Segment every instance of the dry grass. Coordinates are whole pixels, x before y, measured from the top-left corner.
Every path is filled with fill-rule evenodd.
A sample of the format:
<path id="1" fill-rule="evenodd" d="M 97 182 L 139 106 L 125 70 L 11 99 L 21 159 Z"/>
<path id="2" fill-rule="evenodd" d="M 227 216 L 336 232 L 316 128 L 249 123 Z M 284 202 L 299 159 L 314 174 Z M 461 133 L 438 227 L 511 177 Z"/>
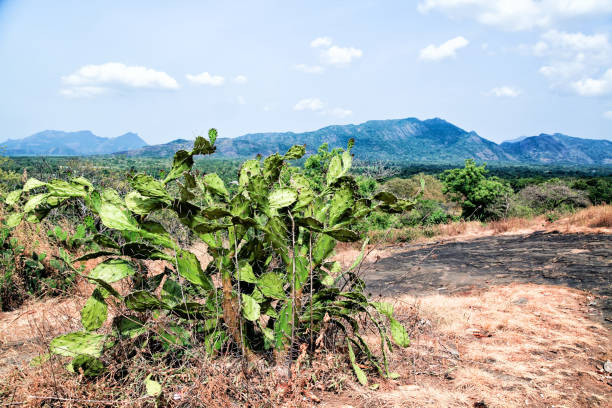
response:
<path id="1" fill-rule="evenodd" d="M 69 331 L 78 330 L 78 305 L 71 301 L 41 304 L 15 316 L 15 312 L 0 316 L 1 329 L 14 326 L 14 331 L 0 349 L 0 408 L 5 403 L 16 406 L 35 407 L 61 406 L 70 407 L 98 406 L 119 407 L 237 407 L 242 406 L 265 407 L 310 407 L 321 400 L 316 395 L 342 391 L 353 384 L 344 354 L 331 354 L 321 349 L 313 358 L 307 357 L 294 364 L 292 380 L 288 379 L 286 366 L 275 366 L 262 359 L 247 362 L 239 358 L 234 351 L 226 350 L 214 359 L 208 358 L 202 345 L 186 349 L 176 345 L 169 353 L 161 353 L 155 357 L 146 351 L 147 347 L 142 341 L 136 344 L 131 340 L 120 341 L 103 357 L 107 370 L 101 377 L 90 379 L 67 372 L 65 366 L 69 359 L 55 355 L 43 364 L 34 367 L 28 364 L 33 358 L 47 353 L 47 344 L 54 336 Z M 149 374 L 162 383 L 164 392 L 158 399 L 146 394 L 144 380 Z M 155 342 L 151 336 L 146 343 Z"/>
<path id="2" fill-rule="evenodd" d="M 370 231 L 371 242 L 391 244 L 402 242 L 412 242 L 416 243 L 446 240 L 467 239 L 502 234 L 527 234 L 539 231 L 559 231 L 567 233 L 612 233 L 612 205 L 604 204 L 586 208 L 552 222 L 548 221 L 544 215 L 531 218 L 511 218 L 485 223 L 478 221 L 460 221 L 428 227 L 409 227 L 398 229 L 390 229 L 386 231 Z"/>
<path id="3" fill-rule="evenodd" d="M 612 203 L 607 205 L 602 205 L 590 207 L 570 216 L 568 222 L 570 225 L 594 228 L 612 228 Z"/>
<path id="4" fill-rule="evenodd" d="M 78 323 L 78 302 L 54 300 L 31 306 L 24 312 L 0 315 L 2 338 L 13 343 L 11 356 L 19 356 L 20 364 L 10 364 L 0 380 L 0 401 L 24 402 L 24 406 L 97 406 L 146 407 L 155 405 L 154 399 L 144 396 L 143 378 L 151 372 L 164 382 L 164 395 L 158 406 L 221 407 L 255 406 L 270 407 L 310 407 L 317 405 L 324 407 L 473 407 L 481 401 L 488 407 L 604 407 L 612 395 L 611 389 L 600 369 L 604 360 L 612 358 L 610 332 L 589 318 L 589 303 L 594 299 L 581 291 L 566 288 L 528 284 L 518 284 L 455 296 L 400 297 L 386 300 L 394 303 L 397 317 L 409 328 L 412 345 L 406 350 L 395 349 L 391 357 L 391 369 L 402 376 L 397 380 L 383 380 L 371 374 L 371 383 L 379 383 L 377 390 L 357 385 L 341 354 L 318 353 L 314 359 L 306 359 L 294 379 L 289 381 L 284 367 L 271 366 L 261 359 L 246 366 L 230 354 L 214 360 L 207 359 L 203 350 L 192 350 L 191 357 L 181 358 L 180 364 L 166 360 L 150 361 L 139 351 L 120 348 L 110 359 L 109 373 L 92 381 L 67 373 L 64 368 L 65 359 L 57 356 L 37 368 L 24 365 L 32 356 L 46 352 L 46 342 L 59 332 L 73 330 Z M 30 351 L 23 353 L 23 340 L 30 341 Z M 366 336 L 368 342 L 377 343 L 377 335 Z M 4 352 L 1 365 L 9 365 Z M 119 370 L 129 367 L 127 375 Z"/>
<path id="5" fill-rule="evenodd" d="M 506 233 L 504 232 L 515 231 L 520 230 L 528 228 L 533 224 L 532 220 L 521 218 L 515 217 L 491 222 L 488 226 L 495 234 Z"/>
<path id="6" fill-rule="evenodd" d="M 362 397 L 362 406 L 401 407 L 471 407 L 482 401 L 488 407 L 606 407 L 612 397 L 612 390 L 601 370 L 603 363 L 612 356 L 610 331 L 590 319 L 588 304 L 592 298 L 583 292 L 567 288 L 527 284 L 517 284 L 459 296 L 430 296 L 417 299 L 409 296 L 389 300 L 396 304 L 396 311 L 411 328 L 412 347 L 394 354 L 395 369 L 402 373 L 402 379 L 392 391 L 385 393 L 369 393 Z"/>

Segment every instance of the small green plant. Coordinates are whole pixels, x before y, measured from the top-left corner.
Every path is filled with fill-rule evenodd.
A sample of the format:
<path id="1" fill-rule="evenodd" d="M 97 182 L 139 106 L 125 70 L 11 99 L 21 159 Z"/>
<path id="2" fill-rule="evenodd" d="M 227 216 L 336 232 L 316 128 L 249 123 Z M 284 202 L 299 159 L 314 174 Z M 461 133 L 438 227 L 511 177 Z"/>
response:
<path id="1" fill-rule="evenodd" d="M 553 223 L 560 219 L 560 215 L 556 212 L 548 212 L 546 215 L 546 219 L 549 223 Z"/>
<path id="2" fill-rule="evenodd" d="M 47 231 L 47 235 L 61 245 L 68 249 L 72 250 L 76 249 L 80 247 L 87 242 L 86 232 L 88 228 L 83 224 L 79 224 L 76 228 L 74 235 L 70 236 L 68 232 L 64 231 L 61 227 L 57 226 L 54 229 Z"/>
<path id="3" fill-rule="evenodd" d="M 26 254 L 24 246 L 19 243 L 16 238 L 11 237 L 11 229 L 3 225 L 0 229 L 0 284 L 0 310 L 7 311 L 19 307 L 28 296 L 36 296 L 44 294 L 53 294 L 59 291 L 64 290 L 72 285 L 75 277 L 74 273 L 66 267 L 64 263 L 54 259 L 49 260 L 49 265 L 53 271 L 43 264 L 47 258 L 47 254 L 34 252 Z"/>
<path id="4" fill-rule="evenodd" d="M 92 237 L 101 249 L 74 260 L 62 250 L 61 257 L 69 268 L 77 261 L 101 257 L 106 259 L 84 277 L 98 286 L 81 311 L 83 330 L 57 337 L 50 344 L 51 352 L 73 358 L 70 368 L 95 375 L 103 370 L 103 356 L 116 340 L 135 339 L 147 332 L 158 316 L 163 316 L 170 321 L 161 333 L 158 329 L 153 337 L 169 348 L 188 348 L 195 341 L 201 341 L 211 355 L 231 347 L 249 359 L 272 352 L 278 362 L 287 361 L 290 368 L 299 344 L 306 344 L 311 352 L 317 348 L 317 338 L 331 346 L 343 345 L 358 379 L 363 384 L 368 383 L 361 362 L 385 377 L 395 376 L 389 372 L 387 353 L 396 344 L 404 348 L 410 343 L 405 328 L 394 318 L 392 305 L 368 301 L 358 271 L 364 252 L 347 271 L 330 258 L 338 241 L 348 242 L 361 240 L 361 236 L 351 228 L 370 213 L 402 213 L 414 205 L 383 191 L 371 197 L 360 196 L 356 180 L 350 175 L 352 139 L 346 150 L 339 149 L 329 152 L 323 148 L 325 167 L 318 167 L 316 180 L 309 178 L 313 168 L 300 169 L 289 164 L 305 155 L 305 146 L 292 146 L 285 155 L 274 154 L 264 159 L 247 160 L 240 168 L 236 188 L 229 190 L 217 174 L 198 175 L 193 171 L 194 156 L 213 154 L 217 132 L 212 128 L 207 139 L 198 136 L 191 151 L 181 150 L 175 153 L 172 168 L 161 181 L 144 174 L 136 174 L 129 180 L 132 190 L 122 197 L 114 189 L 97 189 L 82 176 L 69 181 L 53 180 L 48 183 L 29 178 L 22 189 L 10 193 L 6 202 L 16 210 L 6 218 L 12 226 L 24 220 L 39 222 L 53 209 L 79 198 L 111 233 Z M 204 269 L 193 252 L 182 247 L 160 222 L 153 221 L 153 214 L 170 213 L 206 245 L 212 260 Z M 365 317 L 380 335 L 380 354 L 374 353 L 362 338 L 363 322 L 360 317 Z M 111 302 L 130 311 L 113 319 L 113 333 L 101 332 Z M 148 276 L 144 260 L 166 260 L 174 266 L 155 276 Z M 123 296 L 110 285 L 121 280 L 128 281 L 134 290 Z"/>

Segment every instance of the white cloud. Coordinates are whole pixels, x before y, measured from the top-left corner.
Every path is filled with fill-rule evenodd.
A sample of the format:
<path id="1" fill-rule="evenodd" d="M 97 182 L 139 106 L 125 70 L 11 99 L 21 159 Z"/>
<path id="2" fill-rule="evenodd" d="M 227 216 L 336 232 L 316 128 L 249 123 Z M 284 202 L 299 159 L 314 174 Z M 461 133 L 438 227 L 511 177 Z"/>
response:
<path id="1" fill-rule="evenodd" d="M 577 58 L 572 61 L 553 61 L 548 65 L 540 67 L 539 72 L 553 82 L 553 86 L 560 86 L 564 84 L 564 82 L 572 78 L 580 75 L 586 68 L 585 64 L 581 60 L 581 58 Z"/>
<path id="2" fill-rule="evenodd" d="M 353 113 L 351 110 L 338 107 L 328 111 L 329 114 L 336 117 L 340 118 L 344 118 L 352 115 Z"/>
<path id="3" fill-rule="evenodd" d="M 608 111 L 607 111 L 602 114 L 602 116 L 606 119 L 611 119 L 612 121 L 612 110 Z"/>
<path id="4" fill-rule="evenodd" d="M 61 95 L 70 98 L 89 98 L 107 93 L 110 91 L 106 88 L 101 87 L 85 86 L 79 86 L 75 87 L 62 89 L 59 92 Z"/>
<path id="5" fill-rule="evenodd" d="M 298 64 L 294 66 L 295 69 L 302 72 L 312 74 L 318 74 L 323 72 L 324 68 L 318 65 L 312 65 L 314 66 L 303 64 Z"/>
<path id="6" fill-rule="evenodd" d="M 599 79 L 591 78 L 587 78 L 581 79 L 572 83 L 571 85 L 575 92 L 583 96 L 599 96 L 603 95 L 612 94 L 612 68 L 609 68 Z"/>
<path id="7" fill-rule="evenodd" d="M 319 111 L 323 109 L 325 105 L 319 98 L 313 97 L 315 98 L 306 98 L 301 100 L 297 102 L 293 109 L 297 111 L 309 110 L 314 111 Z"/>
<path id="8" fill-rule="evenodd" d="M 188 74 L 186 76 L 189 81 L 195 84 L 201 85 L 220 86 L 224 84 L 225 80 L 224 76 L 212 75 L 207 72 L 204 72 L 196 75 Z"/>
<path id="9" fill-rule="evenodd" d="M 327 37 L 319 37 L 310 42 L 311 48 L 320 48 L 320 59 L 323 64 L 342 66 L 350 64 L 353 60 L 363 57 L 363 52 L 361 49 L 353 47 L 342 47 L 337 45 L 333 45 L 331 38 Z M 295 69 L 307 73 L 322 73 L 325 69 L 318 65 L 313 65 L 299 64 L 294 66 Z"/>
<path id="10" fill-rule="evenodd" d="M 552 55 L 570 57 L 579 52 L 586 52 L 591 53 L 598 57 L 605 57 L 605 55 L 610 53 L 610 44 L 608 41 L 607 35 L 599 33 L 599 34 L 588 35 L 581 32 L 571 33 L 554 30 L 550 30 L 541 35 L 541 39 L 533 48 L 534 55 L 539 56 L 543 56 Z"/>
<path id="11" fill-rule="evenodd" d="M 332 42 L 331 38 L 327 37 L 319 37 L 310 42 L 310 46 L 314 48 L 323 47 L 330 47 L 332 43 Z"/>
<path id="12" fill-rule="evenodd" d="M 242 75 L 238 75 L 233 79 L 234 83 L 239 84 L 245 84 L 248 82 L 248 78 L 246 76 Z"/>
<path id="13" fill-rule="evenodd" d="M 579 32 L 571 33 L 554 30 L 549 30 L 541 35 L 540 39 L 532 48 L 533 55 L 547 59 L 545 64 L 538 70 L 550 83 L 552 88 L 557 88 L 569 90 L 585 96 L 599 93 L 598 89 L 602 88 L 602 81 L 594 78 L 604 75 L 605 70 L 609 68 L 612 63 L 612 47 L 606 34 L 599 33 L 590 35 Z"/>
<path id="14" fill-rule="evenodd" d="M 499 86 L 501 87 L 496 87 L 492 89 L 488 92 L 488 95 L 499 97 L 509 97 L 514 98 L 519 96 L 522 92 L 519 90 L 513 87 L 509 86 Z"/>
<path id="15" fill-rule="evenodd" d="M 466 46 L 470 43 L 468 40 L 461 36 L 458 36 L 438 46 L 431 44 L 421 50 L 419 58 L 424 61 L 436 61 L 441 60 L 445 58 L 451 57 L 455 57 L 457 50 Z"/>
<path id="16" fill-rule="evenodd" d="M 247 103 L 245 98 L 242 96 L 238 96 L 237 99 L 238 104 L 243 105 L 245 105 Z"/>
<path id="17" fill-rule="evenodd" d="M 99 65 L 87 65 L 80 68 L 72 74 L 61 77 L 62 83 L 68 87 L 60 90 L 60 94 L 69 97 L 90 97 L 106 93 L 113 89 L 120 88 L 132 88 L 165 89 L 173 90 L 179 88 L 177 81 L 165 72 L 157 71 L 153 69 L 140 66 L 127 66 L 121 63 L 111 62 Z"/>
<path id="18" fill-rule="evenodd" d="M 433 10 L 442 12 L 454 17 L 460 17 L 473 18 L 482 24 L 494 26 L 507 30 L 517 31 L 549 26 L 558 20 L 587 15 L 612 12 L 612 2 L 608 0 L 424 0 L 417 6 L 420 12 L 425 13 Z"/>
<path id="19" fill-rule="evenodd" d="M 346 47 L 333 46 L 321 52 L 321 57 L 323 61 L 328 64 L 335 65 L 345 65 L 350 63 L 354 59 L 362 57 L 363 53 L 361 49 L 350 47 Z"/>

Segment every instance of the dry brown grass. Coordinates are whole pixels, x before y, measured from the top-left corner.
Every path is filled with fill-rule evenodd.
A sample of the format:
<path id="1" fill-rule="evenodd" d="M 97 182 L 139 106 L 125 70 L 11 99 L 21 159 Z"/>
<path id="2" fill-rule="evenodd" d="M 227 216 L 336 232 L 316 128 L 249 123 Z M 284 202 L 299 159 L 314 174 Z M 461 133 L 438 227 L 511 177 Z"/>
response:
<path id="1" fill-rule="evenodd" d="M 10 338 L 0 349 L 0 408 L 5 402 L 11 406 L 40 407 L 56 406 L 75 407 L 95 406 L 126 407 L 309 407 L 320 401 L 318 395 L 340 392 L 354 385 L 344 354 L 332 354 L 321 349 L 315 356 L 294 364 L 293 378 L 289 380 L 286 366 L 271 365 L 263 359 L 245 362 L 228 349 L 214 359 L 208 358 L 202 346 L 197 344 L 182 355 L 170 353 L 164 357 L 158 356 L 154 359 L 144 351 L 147 347 L 141 343 L 138 347 L 130 340 L 118 343 L 104 357 L 107 372 L 98 378 L 90 379 L 67 372 L 65 366 L 69 359 L 54 355 L 43 364 L 34 367 L 28 364 L 33 358 L 47 353 L 47 344 L 54 336 L 69 331 L 78 330 L 78 306 L 71 301 L 41 304 L 47 312 L 31 309 L 17 316 L 6 314 L 0 317 L 4 329 L 17 320 L 24 318 Z M 144 378 L 150 374 L 163 384 L 163 395 L 156 399 L 145 394 Z M 58 316 L 58 312 L 66 313 L 66 316 Z M 175 352 L 182 348 L 176 345 Z"/>
<path id="2" fill-rule="evenodd" d="M 488 227 L 496 234 L 504 233 L 510 231 L 515 231 L 528 228 L 533 225 L 533 221 L 525 218 L 520 218 L 514 217 L 512 218 L 504 219 L 496 221 L 489 223 Z"/>
<path id="3" fill-rule="evenodd" d="M 409 227 L 398 229 L 390 229 L 386 231 L 376 231 L 370 232 L 371 242 L 393 244 L 400 242 L 413 242 L 418 243 L 445 240 L 467 239 L 502 234 L 527 234 L 539 231 L 559 231 L 567 233 L 612 233 L 612 205 L 604 204 L 585 208 L 575 213 L 567 215 L 553 222 L 549 222 L 544 215 L 530 218 L 520 218 L 514 217 L 486 223 L 478 221 L 461 221 L 429 227 Z"/>
<path id="4" fill-rule="evenodd" d="M 608 204 L 606 205 L 602 205 L 589 207 L 570 216 L 567 222 L 571 225 L 594 228 L 612 228 L 612 204 Z"/>
<path id="5" fill-rule="evenodd" d="M 588 302 L 593 298 L 583 292 L 567 288 L 527 284 L 516 284 L 460 296 L 428 296 L 419 299 L 407 296 L 388 300 L 395 303 L 396 311 L 411 328 L 412 345 L 408 349 L 396 352 L 393 357 L 396 368 L 402 375 L 395 388 L 387 393 L 369 393 L 362 395 L 361 406 L 402 407 L 471 407 L 481 401 L 488 407 L 606 407 L 612 397 L 612 390 L 601 369 L 603 363 L 612 356 L 610 331 L 590 319 Z"/>
<path id="6" fill-rule="evenodd" d="M 559 287 L 528 284 L 516 284 L 455 296 L 436 295 L 417 298 L 406 296 L 386 300 L 394 303 L 397 317 L 408 327 L 412 343 L 408 349 L 396 349 L 391 356 L 391 369 L 402 376 L 397 380 L 384 380 L 371 373 L 370 382 L 380 384 L 376 391 L 357 385 L 342 354 L 329 354 L 322 350 L 313 360 L 306 360 L 292 382 L 287 380 L 285 367 L 270 366 L 262 360 L 244 366 L 230 354 L 214 360 L 207 359 L 203 351 L 195 349 L 191 358 L 183 358 L 180 364 L 164 361 L 150 362 L 137 350 L 129 358 L 120 351 L 111 360 L 108 374 L 92 381 L 67 373 L 64 368 L 65 358 L 57 357 L 38 367 L 26 366 L 32 356 L 46 352 L 45 343 L 58 332 L 73 330 L 78 326 L 78 302 L 57 300 L 30 306 L 27 310 L 0 316 L 2 338 L 13 342 L 11 358 L 20 359 L 0 376 L 0 401 L 22 403 L 26 406 L 97 406 L 146 407 L 156 405 L 151 398 L 144 397 L 143 378 L 150 372 L 164 380 L 164 395 L 158 406 L 221 407 L 255 406 L 270 407 L 313 407 L 320 398 L 322 407 L 472 407 L 480 401 L 488 407 L 605 407 L 612 394 L 611 389 L 600 369 L 604 360 L 612 358 L 610 332 L 589 318 L 591 296 L 581 291 Z M 27 356 L 19 343 L 32 337 Z M 377 343 L 377 335 L 368 335 L 365 341 Z M 119 368 L 128 366 L 131 371 L 120 375 Z M 6 365 L 6 355 L 0 355 L 1 365 Z"/>

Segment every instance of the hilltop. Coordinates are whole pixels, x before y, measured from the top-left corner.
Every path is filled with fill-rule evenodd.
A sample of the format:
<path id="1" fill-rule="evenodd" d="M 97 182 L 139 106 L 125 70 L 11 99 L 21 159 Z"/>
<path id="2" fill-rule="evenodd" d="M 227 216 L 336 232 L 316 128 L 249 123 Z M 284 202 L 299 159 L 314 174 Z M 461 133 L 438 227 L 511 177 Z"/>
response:
<path id="1" fill-rule="evenodd" d="M 305 144 L 309 153 L 314 152 L 322 143 L 328 143 L 330 148 L 345 147 L 350 137 L 356 140 L 354 151 L 356 157 L 367 160 L 455 163 L 471 158 L 481 161 L 506 163 L 604 165 L 612 164 L 612 141 L 581 139 L 560 134 L 525 137 L 499 144 L 483 138 L 473 131 L 467 131 L 439 118 L 424 120 L 407 118 L 395 120 L 375 120 L 356 125 L 333 125 L 315 131 L 299 133 L 287 132 L 253 133 L 234 138 L 218 138 L 216 157 L 239 158 L 253 157 L 258 154 L 266 155 L 285 151 L 294 144 Z M 194 141 L 178 139 L 167 143 L 118 153 L 123 155 L 135 157 L 171 157 L 177 149 L 190 149 Z"/>
<path id="2" fill-rule="evenodd" d="M 55 130 L 46 130 L 22 139 L 10 139 L 0 144 L 0 151 L 3 155 L 12 156 L 81 156 L 107 154 L 128 150 L 138 149 L 148 145 L 137 133 L 126 133 L 118 137 L 108 138 L 97 136 L 88 130 L 72 132 L 67 132 Z"/>

